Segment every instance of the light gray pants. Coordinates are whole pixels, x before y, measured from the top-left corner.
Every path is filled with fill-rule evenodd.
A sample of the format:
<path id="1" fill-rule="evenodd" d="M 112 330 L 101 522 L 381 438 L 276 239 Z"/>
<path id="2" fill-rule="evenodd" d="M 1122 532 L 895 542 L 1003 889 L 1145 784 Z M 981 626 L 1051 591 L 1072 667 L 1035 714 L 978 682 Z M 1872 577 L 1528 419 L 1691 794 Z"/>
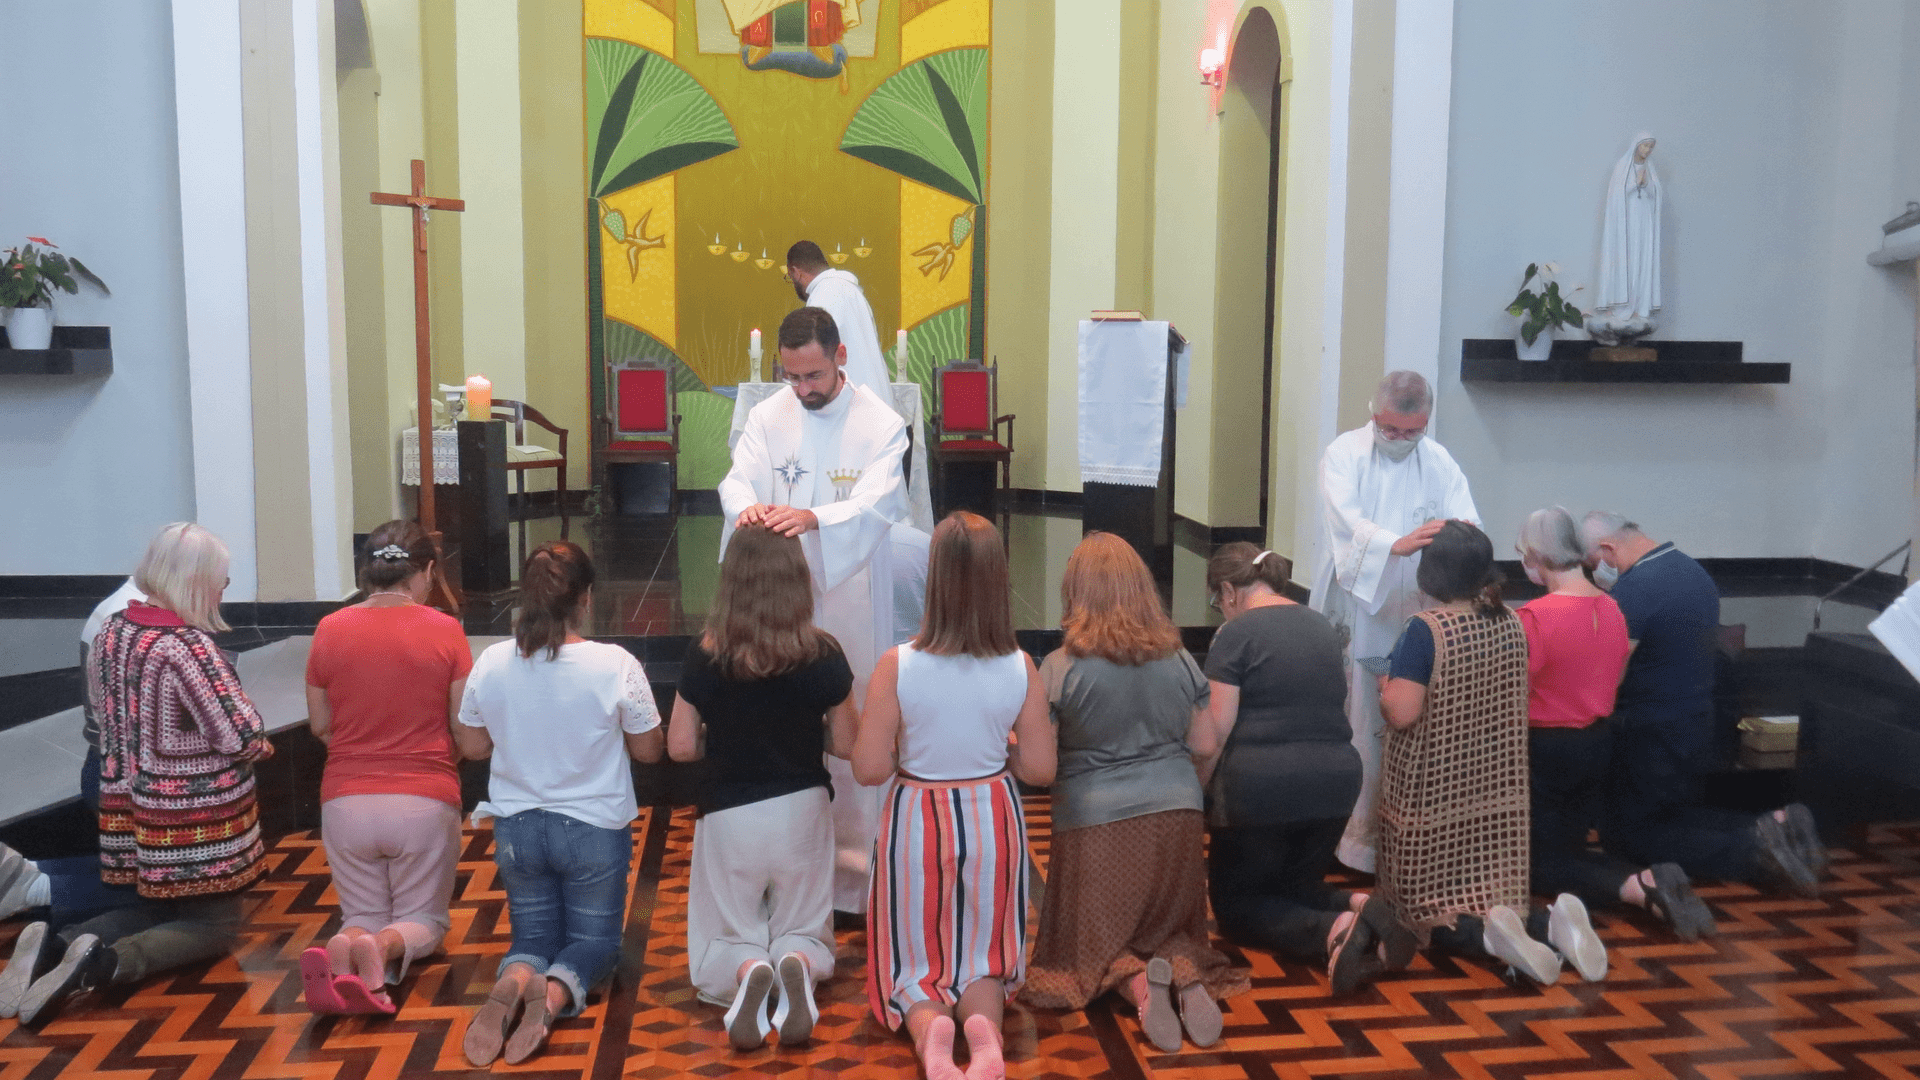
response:
<path id="1" fill-rule="evenodd" d="M 460 816 L 456 806 L 412 794 L 348 795 L 322 804 L 322 835 L 345 927 L 357 927 L 372 933 L 391 928 L 405 943 L 404 957 L 386 974 L 389 982 L 401 980 L 412 962 L 438 949 L 450 926 L 449 910 L 460 846 Z"/>
<path id="2" fill-rule="evenodd" d="M 688 959 L 692 979 L 702 1001 L 729 1004 L 737 991 L 739 967 L 748 960 L 774 961 L 795 951 L 806 958 L 816 983 L 830 976 L 834 967 L 833 930 L 834 831 L 827 788 L 819 787 L 707 814 L 696 822 L 688 896 Z"/>

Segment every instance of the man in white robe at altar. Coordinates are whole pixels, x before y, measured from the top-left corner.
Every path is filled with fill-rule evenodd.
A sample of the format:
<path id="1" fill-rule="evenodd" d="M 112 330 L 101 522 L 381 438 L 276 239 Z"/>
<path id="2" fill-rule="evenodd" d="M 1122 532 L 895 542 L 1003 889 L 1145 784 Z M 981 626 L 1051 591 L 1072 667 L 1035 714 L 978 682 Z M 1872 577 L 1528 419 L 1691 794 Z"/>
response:
<path id="1" fill-rule="evenodd" d="M 894 643 L 893 573 L 890 556 L 893 525 L 909 513 L 901 466 L 908 443 L 903 424 L 888 404 L 846 376 L 847 353 L 830 314 L 809 306 L 788 314 L 779 331 L 780 358 L 791 392 L 779 392 L 752 408 L 719 491 L 723 513 L 722 556 L 735 528 L 756 523 L 800 539 L 813 577 L 816 624 L 837 638 L 854 673 L 854 701 L 864 702 L 867 682 L 880 653 Z M 882 789 L 859 786 L 846 762 L 830 756 L 825 760 L 832 779 L 836 857 L 835 910 L 857 913 L 866 911 L 871 852 L 879 817 Z"/>
<path id="2" fill-rule="evenodd" d="M 890 408 L 894 406 L 887 363 L 882 353 L 873 312 L 855 274 L 831 267 L 819 246 L 808 239 L 794 243 L 787 253 L 787 272 L 802 303 L 828 312 L 832 317 L 846 349 L 846 375 L 849 381 L 869 391 Z"/>
<path id="3" fill-rule="evenodd" d="M 1381 380 L 1371 404 L 1372 417 L 1367 426 L 1340 434 L 1327 448 L 1320 463 L 1320 539 L 1311 591 L 1311 608 L 1324 613 L 1347 640 L 1348 716 L 1363 765 L 1362 789 L 1336 853 L 1342 864 L 1372 873 L 1377 845 L 1377 807 L 1383 728 L 1376 679 L 1409 617 L 1433 604 L 1419 589 L 1415 578 L 1421 551 L 1448 519 L 1480 522 L 1465 477 L 1447 450 L 1425 435 L 1433 403 L 1431 387 L 1419 373 L 1394 370 Z M 1375 660 L 1376 671 L 1367 670 L 1366 660 Z"/>

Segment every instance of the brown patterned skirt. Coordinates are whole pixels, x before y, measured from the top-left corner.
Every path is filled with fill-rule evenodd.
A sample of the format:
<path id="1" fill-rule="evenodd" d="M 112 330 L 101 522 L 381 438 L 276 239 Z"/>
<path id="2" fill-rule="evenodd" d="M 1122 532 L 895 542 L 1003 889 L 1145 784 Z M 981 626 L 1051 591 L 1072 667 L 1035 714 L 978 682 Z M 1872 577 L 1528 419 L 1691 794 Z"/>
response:
<path id="1" fill-rule="evenodd" d="M 1207 895 L 1202 812 L 1176 809 L 1053 834 L 1044 900 L 1034 950 L 1019 1000 L 1032 1007 L 1075 1011 L 1144 970 L 1149 959 L 1162 956 L 1172 962 L 1176 988 L 1199 982 L 1217 999 L 1239 994 L 1251 988 L 1248 975 L 1210 945 L 1207 929 Z"/>

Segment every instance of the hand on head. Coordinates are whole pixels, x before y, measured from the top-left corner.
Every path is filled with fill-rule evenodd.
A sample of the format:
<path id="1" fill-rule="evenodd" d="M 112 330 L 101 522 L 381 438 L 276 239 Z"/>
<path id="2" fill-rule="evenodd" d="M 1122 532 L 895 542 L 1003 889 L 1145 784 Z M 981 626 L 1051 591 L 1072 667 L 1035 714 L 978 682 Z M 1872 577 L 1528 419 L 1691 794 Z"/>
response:
<path id="1" fill-rule="evenodd" d="M 1445 519 L 1433 519 L 1404 535 L 1391 546 L 1391 553 L 1397 556 L 1406 557 L 1427 546 L 1432 542 L 1433 538 L 1447 523 Z"/>
<path id="2" fill-rule="evenodd" d="M 783 536 L 794 537 L 818 528 L 817 516 L 809 509 L 767 504 L 755 504 L 743 510 L 736 520 L 736 529 L 754 525 L 763 526 Z"/>

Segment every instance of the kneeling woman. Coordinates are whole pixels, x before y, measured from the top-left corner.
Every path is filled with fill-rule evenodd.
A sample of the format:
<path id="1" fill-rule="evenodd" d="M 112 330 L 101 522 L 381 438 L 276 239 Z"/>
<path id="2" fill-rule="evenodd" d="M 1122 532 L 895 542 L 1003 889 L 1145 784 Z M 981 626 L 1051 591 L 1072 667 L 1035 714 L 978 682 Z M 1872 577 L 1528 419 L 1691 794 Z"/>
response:
<path id="1" fill-rule="evenodd" d="M 610 975 L 620 955 L 637 800 L 627 760 L 659 761 L 664 745 L 660 719 L 644 672 L 636 658 L 618 645 L 586 641 L 579 632 L 591 613 L 594 573 L 585 551 L 568 541 L 553 541 L 537 546 L 524 563 L 514 639 L 491 646 L 474 662 L 453 734 L 465 757 L 491 758 L 489 797 L 474 813 L 495 818 L 495 860 L 511 918 L 512 943 L 487 1002 L 469 1024 L 463 1046 L 470 1063 L 484 1067 L 504 1050 L 509 1065 L 525 1061 L 544 1045 L 553 1018 L 578 1015 L 589 991 Z"/>
<path id="2" fill-rule="evenodd" d="M 736 530 L 726 550 L 719 586 L 704 634 L 687 649 L 668 735 L 668 752 L 675 761 L 707 760 L 699 785 L 689 888 L 687 962 L 700 999 L 729 1007 L 724 1023 L 734 1048 L 748 1051 L 763 1045 L 770 1025 L 766 1006 L 777 984 L 781 1002 L 771 1023 L 782 1045 L 807 1041 L 818 1015 L 812 988 L 834 972 L 832 909 L 834 850 L 829 775 L 823 765 L 823 752 L 845 759 L 851 752 L 856 722 L 851 668 L 834 638 L 814 625 L 811 579 L 800 541 L 756 525 Z"/>
<path id="3" fill-rule="evenodd" d="M 1013 635 L 1008 561 L 999 534 L 983 517 L 958 511 L 938 525 L 931 544 L 923 629 L 912 641 L 885 652 L 872 677 L 851 763 L 856 779 L 869 787 L 895 781 L 886 796 L 878 833 L 869 916 L 867 986 L 873 1014 L 891 1029 L 906 1023 L 930 1080 L 959 1078 L 952 1054 L 958 1012 L 971 1056 L 969 1080 L 997 1080 L 1004 1075 L 1000 1029 L 1005 999 L 1023 982 L 1028 858 L 1022 807 L 1015 781 L 1048 785 L 1055 773 L 1055 742 L 1041 679 Z"/>

